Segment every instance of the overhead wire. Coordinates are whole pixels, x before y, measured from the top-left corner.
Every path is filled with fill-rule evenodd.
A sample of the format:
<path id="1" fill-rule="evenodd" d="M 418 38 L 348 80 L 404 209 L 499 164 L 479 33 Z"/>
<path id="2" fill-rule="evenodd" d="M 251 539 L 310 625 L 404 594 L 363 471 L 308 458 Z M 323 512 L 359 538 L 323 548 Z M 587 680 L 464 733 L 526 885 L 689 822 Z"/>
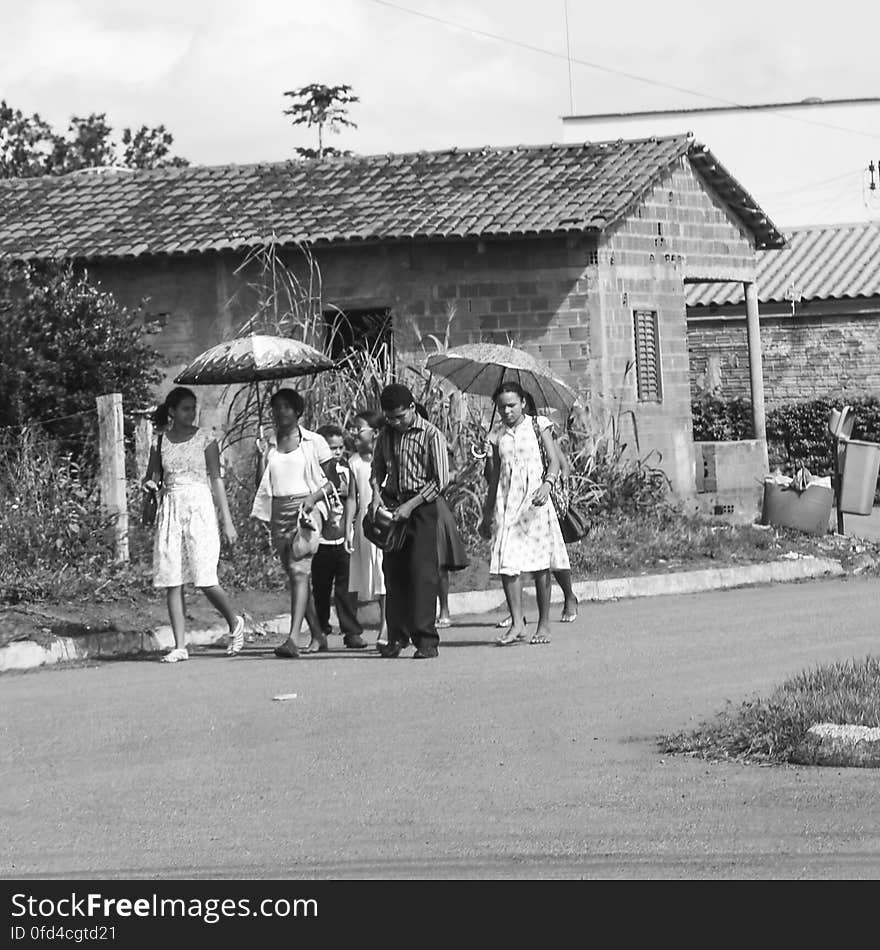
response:
<path id="1" fill-rule="evenodd" d="M 489 31 L 471 27 L 386 0 L 368 0 L 370 2 L 472 34 L 512 45 L 522 49 L 559 59 L 563 59 L 572 63 L 657 87 L 664 88 L 709 100 L 731 107 L 743 107 L 744 104 L 663 81 L 617 69 L 531 44 Z M 880 139 L 880 134 L 874 133 L 798 116 L 789 115 L 779 109 L 766 109 L 780 118 L 874 139 Z"/>

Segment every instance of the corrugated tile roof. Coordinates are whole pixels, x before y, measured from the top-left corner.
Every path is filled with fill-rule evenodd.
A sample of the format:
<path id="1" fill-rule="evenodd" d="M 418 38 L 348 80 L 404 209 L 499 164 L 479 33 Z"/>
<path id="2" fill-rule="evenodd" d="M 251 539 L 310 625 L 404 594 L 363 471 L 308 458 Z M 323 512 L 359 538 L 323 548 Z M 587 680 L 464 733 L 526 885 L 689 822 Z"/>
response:
<path id="1" fill-rule="evenodd" d="M 757 253 L 757 282 L 759 303 L 782 302 L 794 299 L 839 299 L 880 295 L 880 222 L 856 223 L 797 228 L 786 231 L 787 244 L 785 249 Z M 703 306 L 743 303 L 743 287 L 737 283 L 692 284 L 687 291 L 687 306 Z"/>
<path id="2" fill-rule="evenodd" d="M 194 253 L 250 247 L 269 242 L 318 244 L 412 239 L 473 238 L 576 233 L 607 228 L 625 214 L 685 154 L 754 236 L 758 247 L 781 244 L 781 235 L 745 191 L 705 147 L 681 136 L 583 144 L 479 149 L 332 158 L 321 161 L 176 168 L 136 172 L 122 171 L 0 181 L 0 258 L 93 258 Z"/>

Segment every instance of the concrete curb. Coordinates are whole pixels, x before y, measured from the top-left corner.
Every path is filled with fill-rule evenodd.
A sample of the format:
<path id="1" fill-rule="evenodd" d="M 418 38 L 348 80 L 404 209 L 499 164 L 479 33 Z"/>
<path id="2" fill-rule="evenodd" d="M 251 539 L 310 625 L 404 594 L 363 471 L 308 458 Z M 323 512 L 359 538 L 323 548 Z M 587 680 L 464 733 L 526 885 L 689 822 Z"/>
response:
<path id="1" fill-rule="evenodd" d="M 839 576 L 847 573 L 837 561 L 808 555 L 794 559 L 733 567 L 576 582 L 572 587 L 581 602 L 610 601 L 626 598 L 691 593 L 777 582 L 788 582 L 824 576 Z M 48 648 L 29 640 L 14 642 L 0 649 L 0 672 L 29 669 L 64 662 L 154 654 L 173 648 L 174 640 L 170 626 L 164 625 L 149 633 L 97 633 L 75 638 L 58 636 Z M 449 593 L 450 612 L 455 616 L 484 613 L 507 607 L 501 586 L 494 590 Z M 195 646 L 211 646 L 223 641 L 228 633 L 226 626 L 222 624 L 214 627 L 187 631 L 187 644 Z M 289 622 L 289 613 L 259 623 L 262 632 L 275 634 L 286 632 Z M 562 602 L 561 590 L 554 584 L 551 599 L 555 602 Z"/>
<path id="2" fill-rule="evenodd" d="M 811 726 L 805 739 L 794 753 L 793 759 L 797 764 L 823 766 L 873 768 L 880 767 L 880 728 L 855 725 L 841 725 L 829 723 L 822 723 Z"/>

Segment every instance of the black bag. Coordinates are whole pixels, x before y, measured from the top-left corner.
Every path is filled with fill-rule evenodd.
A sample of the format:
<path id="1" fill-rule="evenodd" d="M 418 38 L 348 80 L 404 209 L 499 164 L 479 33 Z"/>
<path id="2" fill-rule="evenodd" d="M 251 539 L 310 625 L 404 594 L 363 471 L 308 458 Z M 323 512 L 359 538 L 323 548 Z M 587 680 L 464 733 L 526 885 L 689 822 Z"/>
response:
<path id="1" fill-rule="evenodd" d="M 151 527 L 155 526 L 158 511 L 159 497 L 158 490 L 144 489 L 144 495 L 142 503 L 141 516 L 141 522 L 144 527 Z M 161 455 L 162 434 L 159 434 L 157 442 L 157 453 L 159 465 L 158 477 L 156 481 L 160 488 L 164 475 L 162 468 Z"/>
<path id="2" fill-rule="evenodd" d="M 380 507 L 376 511 L 375 520 L 368 509 L 363 519 L 362 524 L 365 536 L 370 542 L 386 552 L 391 553 L 401 550 L 406 540 L 407 521 L 394 521 L 391 517 L 391 512 L 387 509 Z"/>
<path id="3" fill-rule="evenodd" d="M 560 518 L 560 527 L 564 542 L 568 544 L 581 540 L 589 532 L 590 524 L 589 520 L 585 513 L 573 504 L 570 504 L 564 516 Z"/>

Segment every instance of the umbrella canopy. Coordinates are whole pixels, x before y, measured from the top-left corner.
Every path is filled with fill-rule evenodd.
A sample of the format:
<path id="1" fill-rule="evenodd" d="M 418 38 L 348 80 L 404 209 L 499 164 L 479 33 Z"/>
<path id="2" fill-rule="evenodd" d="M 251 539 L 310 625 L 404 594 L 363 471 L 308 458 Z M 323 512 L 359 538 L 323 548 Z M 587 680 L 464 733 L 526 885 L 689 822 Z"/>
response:
<path id="1" fill-rule="evenodd" d="M 432 372 L 445 378 L 463 392 L 491 396 L 502 382 L 514 381 L 533 397 L 536 406 L 556 408 L 565 418 L 577 399 L 577 393 L 566 384 L 552 375 L 548 367 L 523 350 L 500 344 L 477 343 L 463 345 L 443 353 L 431 354 L 425 364 Z"/>
<path id="2" fill-rule="evenodd" d="M 221 343 L 200 354 L 174 379 L 175 383 L 199 385 L 245 383 L 312 375 L 336 367 L 334 361 L 310 345 L 285 337 L 254 334 Z"/>

